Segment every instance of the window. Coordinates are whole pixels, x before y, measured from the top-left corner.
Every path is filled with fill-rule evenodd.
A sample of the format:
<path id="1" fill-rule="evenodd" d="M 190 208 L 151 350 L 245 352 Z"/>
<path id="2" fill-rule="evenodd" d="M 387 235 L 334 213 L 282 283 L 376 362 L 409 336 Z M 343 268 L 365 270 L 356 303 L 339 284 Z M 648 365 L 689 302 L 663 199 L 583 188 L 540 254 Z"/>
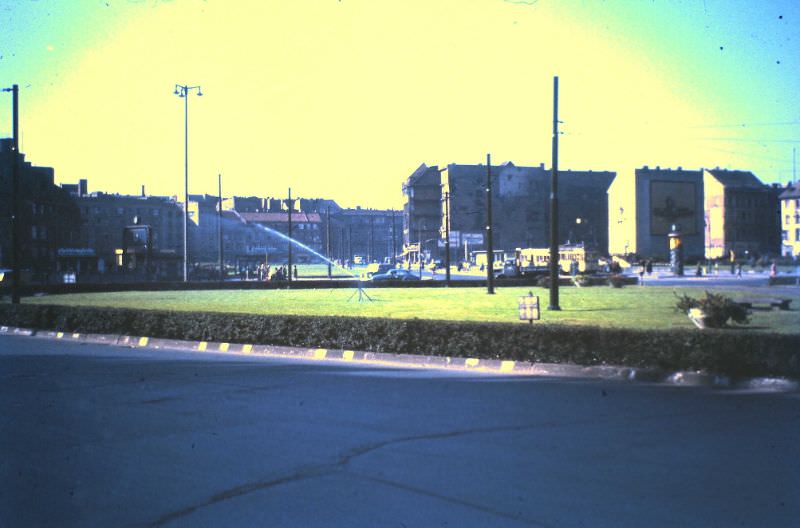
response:
<path id="1" fill-rule="evenodd" d="M 796 242 L 800 242 L 800 228 L 799 228 L 795 230 L 795 240 Z"/>
<path id="2" fill-rule="evenodd" d="M 782 240 L 785 241 L 783 242 L 788 241 L 788 232 L 785 230 L 783 230 L 782 233 Z"/>

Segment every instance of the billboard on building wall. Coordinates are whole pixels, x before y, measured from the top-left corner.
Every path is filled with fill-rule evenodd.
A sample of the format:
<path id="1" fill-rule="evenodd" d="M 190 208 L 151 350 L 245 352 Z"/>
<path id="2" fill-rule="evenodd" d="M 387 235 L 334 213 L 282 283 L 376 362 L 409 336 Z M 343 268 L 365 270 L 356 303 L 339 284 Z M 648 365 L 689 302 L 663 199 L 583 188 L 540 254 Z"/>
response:
<path id="1" fill-rule="evenodd" d="M 688 235 L 697 234 L 697 217 L 700 213 L 697 209 L 697 184 L 693 182 L 659 181 L 650 181 L 650 235 L 667 235 L 675 224 L 679 225 L 683 234 Z"/>

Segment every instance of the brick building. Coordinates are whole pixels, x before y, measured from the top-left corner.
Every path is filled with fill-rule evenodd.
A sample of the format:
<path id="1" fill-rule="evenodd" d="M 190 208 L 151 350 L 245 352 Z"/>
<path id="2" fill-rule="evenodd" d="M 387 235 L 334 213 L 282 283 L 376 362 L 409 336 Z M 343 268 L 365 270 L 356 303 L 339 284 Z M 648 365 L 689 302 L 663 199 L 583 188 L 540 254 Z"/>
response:
<path id="1" fill-rule="evenodd" d="M 780 251 L 780 224 L 778 198 L 781 190 L 764 184 L 751 172 L 716 169 L 703 170 L 705 230 L 705 258 L 729 257 L 731 252 L 736 256 L 755 255 L 777 255 Z"/>
<path id="2" fill-rule="evenodd" d="M 35 166 L 25 160 L 25 154 L 19 153 L 19 184 L 17 200 L 19 216 L 19 261 L 23 282 L 47 282 L 56 280 L 58 271 L 58 252 L 60 248 L 72 247 L 79 242 L 79 212 L 68 192 L 55 185 L 53 168 Z M 12 182 L 14 155 L 11 139 L 0 139 L 0 267 L 10 268 L 12 264 Z"/>

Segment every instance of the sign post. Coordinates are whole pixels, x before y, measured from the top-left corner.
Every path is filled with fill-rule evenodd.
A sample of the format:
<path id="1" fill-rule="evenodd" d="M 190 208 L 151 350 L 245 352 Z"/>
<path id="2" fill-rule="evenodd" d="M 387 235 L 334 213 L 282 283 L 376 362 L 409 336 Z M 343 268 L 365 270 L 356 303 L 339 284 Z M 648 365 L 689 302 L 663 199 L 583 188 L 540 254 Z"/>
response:
<path id="1" fill-rule="evenodd" d="M 531 325 L 534 320 L 540 320 L 540 311 L 539 296 L 534 296 L 530 290 L 527 296 L 518 297 L 519 320 L 527 320 Z"/>

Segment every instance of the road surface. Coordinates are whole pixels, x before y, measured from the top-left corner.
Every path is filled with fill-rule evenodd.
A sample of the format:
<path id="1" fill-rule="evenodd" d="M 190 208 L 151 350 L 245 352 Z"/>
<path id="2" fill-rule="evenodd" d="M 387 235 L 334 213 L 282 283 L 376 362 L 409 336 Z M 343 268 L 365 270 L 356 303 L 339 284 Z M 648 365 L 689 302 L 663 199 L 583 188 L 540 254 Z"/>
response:
<path id="1" fill-rule="evenodd" d="M 0 526 L 181 526 L 358 527 L 677 526 L 798 526 L 800 511 L 800 394 L 757 392 L 390 368 L 335 363 L 126 348 L 5 336 L 0 341 Z"/>

